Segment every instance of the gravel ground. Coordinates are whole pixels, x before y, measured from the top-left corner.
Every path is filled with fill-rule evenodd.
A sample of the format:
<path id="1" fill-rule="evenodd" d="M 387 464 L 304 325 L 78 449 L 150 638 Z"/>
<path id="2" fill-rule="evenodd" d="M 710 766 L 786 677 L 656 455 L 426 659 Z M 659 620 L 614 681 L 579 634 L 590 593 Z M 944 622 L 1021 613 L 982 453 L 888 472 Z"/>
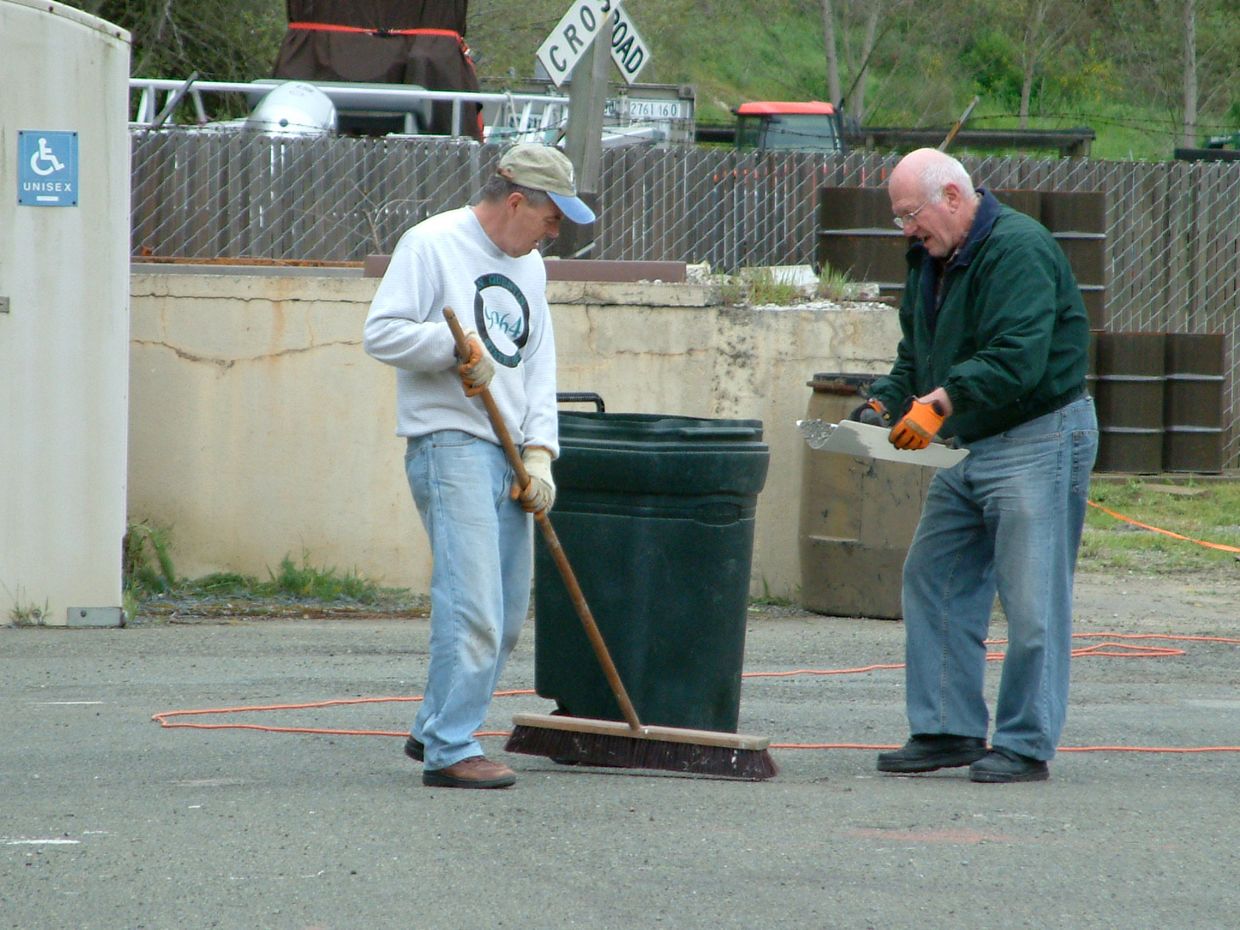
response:
<path id="1" fill-rule="evenodd" d="M 1235 753 L 1061 752 L 1047 784 L 974 786 L 959 769 L 907 778 L 878 775 L 871 749 L 773 749 L 782 772 L 764 783 L 558 766 L 542 758 L 504 754 L 500 738 L 485 738 L 486 748 L 518 770 L 518 785 L 504 792 L 470 792 L 423 788 L 397 737 L 161 729 L 150 716 L 166 711 L 418 694 L 425 670 L 427 622 L 398 616 L 275 617 L 152 617 L 123 630 L 0 629 L 0 928 L 609 928 L 874 927 L 1231 928 L 1240 910 L 1237 797 L 1240 793 L 1240 760 Z M 1081 658 L 1074 664 L 1072 708 L 1063 746 L 1240 747 L 1240 644 L 1159 640 L 1185 652 L 1161 658 Z M 781 743 L 893 745 L 905 739 L 901 672 L 877 670 L 861 674 L 752 678 L 744 685 L 740 729 Z M 1077 590 L 1078 632 L 1240 638 L 1240 566 L 1236 573 L 1164 577 L 1083 575 Z M 902 627 L 896 622 L 821 617 L 785 607 L 750 611 L 745 670 L 843 669 L 902 660 Z M 403 732 L 414 710 L 409 702 L 388 702 L 196 718 L 200 721 Z M 502 684 L 507 688 L 533 686 L 532 631 L 527 630 Z M 497 698 L 487 727 L 506 730 L 513 711 L 549 709 L 538 696 Z"/>

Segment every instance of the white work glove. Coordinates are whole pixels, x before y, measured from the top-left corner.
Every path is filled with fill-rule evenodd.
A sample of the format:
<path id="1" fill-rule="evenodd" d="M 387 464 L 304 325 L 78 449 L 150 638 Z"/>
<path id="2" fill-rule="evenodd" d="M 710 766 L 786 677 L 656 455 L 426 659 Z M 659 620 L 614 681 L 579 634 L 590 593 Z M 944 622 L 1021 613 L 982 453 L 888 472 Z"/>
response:
<path id="1" fill-rule="evenodd" d="M 462 358 L 458 351 L 457 358 L 459 362 L 457 369 L 468 397 L 477 396 L 488 386 L 494 375 L 494 364 L 476 331 L 470 329 L 464 334 L 467 343 L 468 355 Z"/>
<path id="2" fill-rule="evenodd" d="M 524 493 L 515 481 L 509 495 L 515 500 L 520 500 L 523 509 L 533 514 L 550 510 L 554 502 L 556 489 L 552 478 L 551 467 L 552 458 L 549 449 L 531 445 L 523 450 L 522 458 L 525 469 L 530 479 Z"/>

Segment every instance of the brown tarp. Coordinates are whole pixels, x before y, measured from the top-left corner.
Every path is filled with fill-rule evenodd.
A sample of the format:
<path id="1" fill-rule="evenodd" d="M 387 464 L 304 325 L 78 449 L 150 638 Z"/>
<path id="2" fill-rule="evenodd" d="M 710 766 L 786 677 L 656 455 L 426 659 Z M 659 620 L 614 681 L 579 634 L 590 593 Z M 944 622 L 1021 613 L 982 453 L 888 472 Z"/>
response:
<path id="1" fill-rule="evenodd" d="M 280 46 L 274 70 L 274 77 L 299 80 L 368 83 L 415 84 L 430 90 L 479 91 L 479 83 L 464 42 L 468 0 L 286 0 L 290 26 Z M 425 132 L 447 135 L 451 130 L 451 105 L 435 104 L 430 127 L 422 127 Z M 463 106 L 460 131 L 480 139 L 479 111 L 476 105 Z M 440 30 L 455 34 L 404 34 L 411 30 Z"/>

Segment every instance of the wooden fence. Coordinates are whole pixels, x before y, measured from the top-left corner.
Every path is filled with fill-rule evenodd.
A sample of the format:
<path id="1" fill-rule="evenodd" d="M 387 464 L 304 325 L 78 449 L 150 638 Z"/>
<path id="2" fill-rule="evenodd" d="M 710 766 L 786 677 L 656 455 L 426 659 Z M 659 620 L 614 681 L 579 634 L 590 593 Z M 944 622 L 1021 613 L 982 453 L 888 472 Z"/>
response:
<path id="1" fill-rule="evenodd" d="M 133 255 L 217 260 L 225 258 L 359 263 L 367 254 L 390 252 L 403 229 L 430 215 L 465 203 L 492 169 L 500 148 L 450 140 L 339 138 L 302 139 L 180 129 L 164 132 L 132 132 L 132 247 Z M 977 184 L 993 188 L 1045 191 L 1100 191 L 1106 194 L 1107 273 L 1103 328 L 1115 332 L 1225 333 L 1224 463 L 1240 468 L 1240 360 L 1236 346 L 1240 319 L 1240 162 L 1117 163 L 1086 159 L 964 158 Z M 601 208 L 594 246 L 586 257 L 627 260 L 706 262 L 721 272 L 745 267 L 812 263 L 817 234 L 816 207 L 820 187 L 881 187 L 898 156 L 859 152 L 837 157 L 815 153 L 739 154 L 725 149 L 683 146 L 666 148 L 632 147 L 604 151 L 599 196 Z"/>

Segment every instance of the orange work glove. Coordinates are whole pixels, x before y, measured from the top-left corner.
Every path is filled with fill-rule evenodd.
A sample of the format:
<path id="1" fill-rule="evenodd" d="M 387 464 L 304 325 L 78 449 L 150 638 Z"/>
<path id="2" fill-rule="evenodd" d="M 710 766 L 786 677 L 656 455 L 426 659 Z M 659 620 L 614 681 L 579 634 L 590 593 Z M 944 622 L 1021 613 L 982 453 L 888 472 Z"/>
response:
<path id="1" fill-rule="evenodd" d="M 890 431 L 889 440 L 895 447 L 907 450 L 919 450 L 927 447 L 940 429 L 945 418 L 936 404 L 913 400 L 908 412 L 902 417 Z"/>
<path id="2" fill-rule="evenodd" d="M 466 395 L 470 397 L 478 396 L 488 385 L 494 376 L 494 365 L 481 340 L 475 330 L 468 330 L 465 335 L 469 354 L 463 358 L 457 355 L 459 362 L 457 369 L 464 386 Z"/>

